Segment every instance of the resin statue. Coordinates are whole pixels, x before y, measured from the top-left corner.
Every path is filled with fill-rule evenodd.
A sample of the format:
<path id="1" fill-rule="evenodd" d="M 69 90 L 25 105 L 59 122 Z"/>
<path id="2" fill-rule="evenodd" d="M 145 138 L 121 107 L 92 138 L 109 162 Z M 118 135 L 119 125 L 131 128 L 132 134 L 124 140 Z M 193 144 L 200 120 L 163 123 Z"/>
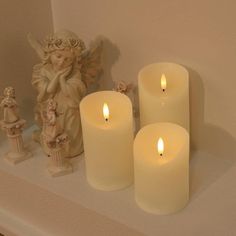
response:
<path id="1" fill-rule="evenodd" d="M 52 148 L 55 143 L 56 138 L 63 133 L 63 129 L 58 119 L 59 116 L 63 114 L 64 113 L 58 113 L 57 110 L 57 103 L 52 99 L 48 99 L 46 111 L 43 111 L 41 115 L 42 115 L 42 119 L 43 123 L 42 127 L 42 131 L 40 135 L 40 142 L 42 145 L 46 153 L 49 154 L 49 149 L 51 146 Z"/>
<path id="2" fill-rule="evenodd" d="M 14 88 L 10 87 L 6 87 L 4 91 L 4 97 L 1 102 L 0 105 L 3 110 L 3 120 L 0 121 L 0 126 L 6 133 L 11 149 L 5 156 L 5 159 L 12 164 L 16 164 L 21 162 L 31 157 L 32 155 L 30 152 L 25 149 L 23 140 L 22 135 L 22 131 L 26 121 L 20 118 L 18 111 L 18 107 L 17 103 L 15 99 L 15 92 Z"/>
<path id="3" fill-rule="evenodd" d="M 2 107 L 3 111 L 3 121 L 6 123 L 13 123 L 19 120 L 20 119 L 19 117 L 18 110 L 18 106 L 15 100 L 15 92 L 14 88 L 10 87 L 8 87 L 4 89 L 4 97 L 2 101 L 1 102 L 0 106 Z"/>
<path id="4" fill-rule="evenodd" d="M 134 86 L 132 83 L 128 83 L 128 85 L 125 81 L 121 80 L 114 80 L 114 86 L 113 91 L 119 92 L 129 97 L 130 100 L 132 104 L 133 110 L 134 119 L 133 123 L 134 127 L 133 128 L 134 132 L 136 132 L 136 122 L 135 117 L 139 116 L 138 115 L 137 110 L 135 106 L 134 88 Z"/>
<path id="5" fill-rule="evenodd" d="M 31 45 L 36 51 L 42 62 L 34 66 L 33 71 L 32 85 L 37 91 L 37 104 L 35 110 L 35 118 L 40 128 L 40 130 L 34 134 L 34 139 L 39 141 L 42 125 L 42 111 L 44 111 L 48 101 L 52 97 L 56 103 L 58 111 L 63 111 L 63 114 L 58 117 L 60 125 L 68 136 L 70 141 L 69 146 L 65 155 L 68 157 L 73 157 L 83 152 L 82 132 L 80 118 L 79 104 L 82 98 L 86 95 L 88 87 L 90 84 L 95 82 L 101 70 L 101 59 L 102 43 L 92 49 L 86 50 L 84 42 L 80 39 L 72 32 L 65 30 L 56 32 L 53 36 L 47 38 L 43 44 L 42 44 L 37 41 L 29 34 L 28 39 Z"/>
<path id="6" fill-rule="evenodd" d="M 69 140 L 68 136 L 64 131 L 59 121 L 59 117 L 64 113 L 58 113 L 57 108 L 57 103 L 53 99 L 49 99 L 47 105 L 46 111 L 42 113 L 43 126 L 42 131 L 40 138 L 41 143 L 50 160 L 47 168 L 50 174 L 55 177 L 64 175 L 72 172 L 72 166 L 69 161 L 65 159 L 65 153 L 68 147 Z"/>
<path id="7" fill-rule="evenodd" d="M 133 84 L 131 83 L 127 84 L 125 81 L 121 80 L 122 81 L 114 81 L 115 83 L 115 87 L 116 88 L 112 89 L 118 92 L 122 93 L 126 95 L 132 90 L 133 86 Z"/>

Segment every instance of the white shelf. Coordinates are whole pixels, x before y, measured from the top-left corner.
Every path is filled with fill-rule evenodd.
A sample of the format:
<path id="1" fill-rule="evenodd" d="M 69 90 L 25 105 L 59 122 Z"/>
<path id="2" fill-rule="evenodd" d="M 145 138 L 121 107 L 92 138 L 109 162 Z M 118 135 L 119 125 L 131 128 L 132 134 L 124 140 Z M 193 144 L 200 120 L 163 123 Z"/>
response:
<path id="1" fill-rule="evenodd" d="M 132 186 L 121 191 L 105 192 L 95 190 L 87 184 L 85 173 L 84 155 L 73 159 L 74 173 L 66 176 L 55 178 L 50 177 L 45 168 L 47 159 L 38 145 L 30 140 L 30 136 L 34 127 L 32 127 L 25 132 L 25 141 L 35 157 L 15 166 L 10 165 L 0 158 L 0 171 L 11 175 L 18 178 L 22 181 L 41 188 L 50 193 L 55 194 L 63 199 L 72 203 L 83 207 L 124 225 L 138 233 L 149 235 L 189 235 L 212 235 L 217 236 L 232 235 L 236 235 L 236 226 L 235 222 L 236 218 L 236 163 L 225 158 L 220 159 L 201 151 L 192 154 L 190 164 L 190 190 L 191 198 L 187 207 L 178 213 L 167 216 L 158 216 L 146 213 L 138 208 L 134 200 L 134 191 Z M 1 158 L 8 148 L 7 142 L 2 142 L 0 148 Z M 47 232 L 47 228 L 42 230 Z"/>

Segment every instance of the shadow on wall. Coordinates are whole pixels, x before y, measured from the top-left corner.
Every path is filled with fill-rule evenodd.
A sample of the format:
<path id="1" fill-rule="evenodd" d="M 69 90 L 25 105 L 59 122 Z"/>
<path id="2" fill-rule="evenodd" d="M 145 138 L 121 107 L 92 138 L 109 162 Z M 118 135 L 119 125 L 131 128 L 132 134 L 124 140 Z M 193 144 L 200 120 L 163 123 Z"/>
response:
<path id="1" fill-rule="evenodd" d="M 114 86 L 114 80 L 112 76 L 112 68 L 114 65 L 118 60 L 120 55 L 120 51 L 116 45 L 114 44 L 108 39 L 103 36 L 98 36 L 94 41 L 94 42 L 98 42 L 102 41 L 103 43 L 102 63 L 103 65 L 103 72 L 100 78 L 99 84 L 99 88 L 96 88 L 96 90 L 105 90 L 112 89 Z"/>
<path id="2" fill-rule="evenodd" d="M 103 36 L 99 36 L 92 42 L 91 42 L 90 46 L 95 45 L 102 41 L 103 43 L 102 63 L 103 65 L 103 72 L 100 78 L 98 86 L 94 86 L 89 92 L 90 93 L 95 91 L 104 90 L 110 90 L 114 89 L 116 78 L 113 78 L 112 73 L 112 68 L 118 60 L 121 54 L 119 48 L 113 43 L 108 39 Z M 136 119 L 139 119 L 138 98 L 138 88 L 136 84 L 132 84 L 133 88 L 131 89 L 133 90 L 129 96 L 133 105 L 134 111 L 134 115 Z M 138 126 L 139 122 L 137 122 Z M 136 127 L 139 128 L 139 126 Z"/>
<path id="3" fill-rule="evenodd" d="M 190 171 L 190 195 L 194 198 L 216 181 L 220 177 L 235 163 L 236 159 L 236 140 L 231 135 L 221 128 L 204 122 L 204 109 L 205 99 L 204 88 L 203 83 L 199 74 L 192 69 L 188 68 L 190 79 L 190 103 L 191 125 L 191 135 L 190 133 L 191 141 L 191 148 Z"/>
<path id="4" fill-rule="evenodd" d="M 103 36 L 99 36 L 92 42 L 91 42 L 90 46 L 95 45 L 102 41 L 103 43 L 102 63 L 103 65 L 103 72 L 100 78 L 99 84 L 97 87 L 93 87 L 89 92 L 90 93 L 95 91 L 104 90 L 110 90 L 114 89 L 115 84 L 115 80 L 118 78 L 113 78 L 112 73 L 112 68 L 118 60 L 121 54 L 119 48 L 113 43 L 108 39 Z M 136 133 L 139 129 L 139 119 L 138 98 L 138 90 L 137 85 L 133 84 L 133 88 L 131 93 L 129 97 L 131 100 L 133 107 L 134 117 L 137 119 L 136 124 L 137 122 Z"/>

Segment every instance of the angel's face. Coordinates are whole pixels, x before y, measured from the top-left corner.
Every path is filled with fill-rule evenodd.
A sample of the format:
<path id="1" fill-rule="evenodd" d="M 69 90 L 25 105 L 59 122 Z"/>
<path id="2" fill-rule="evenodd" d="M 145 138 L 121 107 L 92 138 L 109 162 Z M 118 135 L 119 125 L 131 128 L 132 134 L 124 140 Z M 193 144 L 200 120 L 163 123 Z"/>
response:
<path id="1" fill-rule="evenodd" d="M 14 98 L 15 96 L 15 90 L 11 87 L 7 87 L 6 89 L 5 87 L 4 94 L 6 97 L 10 97 Z"/>
<path id="2" fill-rule="evenodd" d="M 56 50 L 52 53 L 50 58 L 51 60 L 52 65 L 55 70 L 58 71 L 62 70 L 72 65 L 73 62 L 75 58 L 73 51 L 70 49 L 65 49 L 61 50 Z"/>

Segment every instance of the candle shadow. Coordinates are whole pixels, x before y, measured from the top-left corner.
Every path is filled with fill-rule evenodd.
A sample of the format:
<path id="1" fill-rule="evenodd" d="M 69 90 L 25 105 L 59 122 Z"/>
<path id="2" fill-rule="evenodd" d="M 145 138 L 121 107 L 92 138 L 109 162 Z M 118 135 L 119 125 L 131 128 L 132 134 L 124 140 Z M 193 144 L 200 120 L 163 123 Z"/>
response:
<path id="1" fill-rule="evenodd" d="M 100 42 L 102 42 L 102 57 L 101 55 L 102 61 L 102 65 L 103 71 L 100 76 L 98 83 L 93 86 L 90 90 L 89 92 L 91 92 L 101 90 L 109 90 L 113 88 L 114 86 L 114 81 L 112 77 L 112 68 L 117 61 L 120 55 L 120 51 L 118 47 L 108 39 L 101 35 L 95 38 L 95 40 L 89 45 L 91 46 Z"/>
<path id="2" fill-rule="evenodd" d="M 190 198 L 195 198 L 201 194 L 204 191 L 233 166 L 236 161 L 236 142 L 235 138 L 223 129 L 214 125 L 205 122 L 204 117 L 205 94 L 202 80 L 199 74 L 190 68 L 188 68 L 190 79 L 190 123 L 191 131 L 190 135 L 191 145 L 190 172 Z"/>

